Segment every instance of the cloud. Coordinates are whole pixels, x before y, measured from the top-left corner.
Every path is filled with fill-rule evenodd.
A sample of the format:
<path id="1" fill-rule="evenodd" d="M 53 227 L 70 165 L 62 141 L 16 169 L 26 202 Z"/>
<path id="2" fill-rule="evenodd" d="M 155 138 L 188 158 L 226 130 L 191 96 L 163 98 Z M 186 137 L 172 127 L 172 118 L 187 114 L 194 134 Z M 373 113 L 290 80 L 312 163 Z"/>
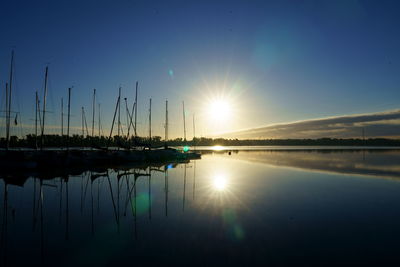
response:
<path id="1" fill-rule="evenodd" d="M 283 139 L 290 138 L 322 138 L 326 137 L 335 138 L 361 138 L 364 130 L 365 138 L 376 138 L 380 137 L 391 138 L 400 138 L 400 110 L 392 110 L 390 111 L 366 114 L 350 115 L 324 118 L 308 120 L 272 125 L 229 133 L 221 134 L 221 137 L 242 139 L 249 138 L 256 138 L 254 139 L 265 138 Z"/>

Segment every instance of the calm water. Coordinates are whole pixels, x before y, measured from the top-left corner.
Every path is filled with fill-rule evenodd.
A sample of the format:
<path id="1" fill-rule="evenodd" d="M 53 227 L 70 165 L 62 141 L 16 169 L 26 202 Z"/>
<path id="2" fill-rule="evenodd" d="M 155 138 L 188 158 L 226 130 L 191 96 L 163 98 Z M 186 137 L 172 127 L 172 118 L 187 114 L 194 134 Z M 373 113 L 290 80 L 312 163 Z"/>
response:
<path id="1" fill-rule="evenodd" d="M 19 179 L 20 186 L 5 183 L 8 179 L 2 181 L 0 186 L 1 206 L 1 265 L 43 264 L 53 266 L 171 265 L 329 265 L 346 264 L 399 265 L 400 231 L 400 150 L 272 151 L 251 151 L 236 151 L 229 154 L 225 151 L 204 154 L 202 159 L 186 163 L 130 169 L 126 167 L 99 173 L 87 172 L 73 176 L 37 178 Z"/>

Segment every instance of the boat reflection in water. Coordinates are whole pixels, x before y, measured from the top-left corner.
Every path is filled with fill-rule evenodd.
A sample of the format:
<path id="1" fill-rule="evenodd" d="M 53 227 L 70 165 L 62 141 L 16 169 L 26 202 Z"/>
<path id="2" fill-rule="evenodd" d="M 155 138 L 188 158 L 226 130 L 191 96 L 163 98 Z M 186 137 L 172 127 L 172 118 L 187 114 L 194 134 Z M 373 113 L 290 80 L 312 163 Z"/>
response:
<path id="1" fill-rule="evenodd" d="M 224 149 L 203 154 L 202 160 L 146 165 L 126 165 L 103 168 L 58 170 L 30 173 L 1 173 L 0 196 L 2 200 L 1 221 L 1 266 L 28 265 L 69 266 L 108 265 L 247 265 L 288 265 L 393 263 L 397 258 L 400 217 L 400 150 L 268 150 L 244 151 Z"/>
<path id="2" fill-rule="evenodd" d="M 132 225 L 134 239 L 138 239 L 137 217 L 147 213 L 148 219 L 152 219 L 152 176 L 163 177 L 164 181 L 164 202 L 165 216 L 168 216 L 168 172 L 178 167 L 184 167 L 184 178 L 186 183 L 186 170 L 189 164 L 194 164 L 189 161 L 175 161 L 167 163 L 135 164 L 131 164 L 96 170 L 70 169 L 56 169 L 52 168 L 48 171 L 21 171 L 17 170 L 0 173 L 0 178 L 3 182 L 2 187 L 2 220 L 0 252 L 1 262 L 5 266 L 31 262 L 31 260 L 15 258 L 15 254 L 21 249 L 16 250 L 14 240 L 19 240 L 13 236 L 13 233 L 20 225 L 32 221 L 27 235 L 21 236 L 19 241 L 33 246 L 28 249 L 34 260 L 33 251 L 40 252 L 40 260 L 36 263 L 53 265 L 56 255 L 48 255 L 53 249 L 48 240 L 55 235 L 61 237 L 61 232 L 64 240 L 69 242 L 72 234 L 76 239 L 77 227 L 71 226 L 72 222 L 79 223 L 78 232 L 90 233 L 93 238 L 96 232 L 96 222 L 102 219 L 104 210 L 111 211 L 116 233 L 120 233 L 122 220 L 126 221 L 133 218 Z M 11 203 L 20 197 L 24 198 L 24 203 Z M 84 216 L 90 216 L 90 224 L 85 225 Z M 195 196 L 195 184 L 193 179 L 193 200 Z M 184 191 L 183 206 L 185 201 L 185 193 Z M 32 212 L 27 212 L 30 206 Z M 39 244 L 34 241 L 37 237 Z M 143 189 L 146 183 L 147 190 Z"/>

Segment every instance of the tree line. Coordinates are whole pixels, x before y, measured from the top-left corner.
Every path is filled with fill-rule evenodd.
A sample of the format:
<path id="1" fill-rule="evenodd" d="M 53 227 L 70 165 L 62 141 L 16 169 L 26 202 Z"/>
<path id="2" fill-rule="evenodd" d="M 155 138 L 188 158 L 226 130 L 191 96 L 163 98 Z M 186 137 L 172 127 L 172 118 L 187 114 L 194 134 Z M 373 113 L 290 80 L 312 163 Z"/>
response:
<path id="1" fill-rule="evenodd" d="M 132 137 L 128 138 L 120 136 L 114 136 L 110 138 L 105 136 L 94 136 L 96 137 L 77 135 L 68 136 L 54 135 L 43 135 L 43 147 L 95 147 L 99 148 L 110 147 L 151 147 L 174 146 L 213 146 L 217 145 L 226 146 L 400 146 L 400 139 L 375 138 L 363 139 L 355 139 L 351 138 L 347 139 L 328 138 L 310 139 L 239 139 L 209 138 L 202 137 L 189 140 L 185 140 L 182 138 L 178 138 L 165 141 L 159 136 L 154 136 L 150 139 L 147 137 Z M 19 138 L 16 136 L 10 136 L 10 147 L 16 147 L 33 148 L 41 146 L 41 137 L 30 134 L 23 138 Z M 0 138 L 0 146 L 5 148 L 6 144 L 5 138 Z"/>

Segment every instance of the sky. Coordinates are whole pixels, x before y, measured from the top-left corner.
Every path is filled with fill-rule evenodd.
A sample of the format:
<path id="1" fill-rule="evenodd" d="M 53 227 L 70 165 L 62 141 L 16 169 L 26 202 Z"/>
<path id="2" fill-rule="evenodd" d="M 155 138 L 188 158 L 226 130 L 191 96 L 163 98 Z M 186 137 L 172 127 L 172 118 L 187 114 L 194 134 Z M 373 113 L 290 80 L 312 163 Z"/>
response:
<path id="1" fill-rule="evenodd" d="M 89 128 L 91 127 L 92 91 L 97 88 L 97 101 L 101 106 L 101 118 L 104 134 L 108 135 L 120 86 L 130 106 L 133 102 L 135 81 L 139 81 L 138 126 L 139 135 L 148 135 L 149 98 L 152 98 L 152 134 L 164 136 L 165 100 L 169 101 L 169 138 L 183 137 L 182 101 L 185 101 L 187 137 L 193 137 L 193 114 L 197 136 L 208 136 L 223 132 L 233 132 L 270 125 L 330 117 L 377 113 L 399 109 L 400 89 L 400 36 L 398 32 L 400 25 L 400 2 L 394 1 L 319 0 L 275 1 L 57 1 L 14 1 L 3 0 L 0 4 L 0 98 L 1 112 L 5 109 L 5 86 L 9 73 L 11 49 L 15 50 L 14 84 L 12 109 L 19 114 L 19 124 L 11 130 L 13 134 L 22 135 L 33 132 L 36 89 L 43 98 L 44 68 L 49 65 L 49 91 L 47 101 L 46 133 L 60 133 L 60 104 L 62 96 L 66 107 L 67 91 L 72 85 L 71 122 L 73 133 L 81 133 L 81 106 L 85 108 Z M 126 124 L 125 105 L 121 105 L 122 123 Z M 224 107 L 214 108 L 215 102 L 219 103 Z M 3 119 L 1 133 L 5 132 Z"/>

